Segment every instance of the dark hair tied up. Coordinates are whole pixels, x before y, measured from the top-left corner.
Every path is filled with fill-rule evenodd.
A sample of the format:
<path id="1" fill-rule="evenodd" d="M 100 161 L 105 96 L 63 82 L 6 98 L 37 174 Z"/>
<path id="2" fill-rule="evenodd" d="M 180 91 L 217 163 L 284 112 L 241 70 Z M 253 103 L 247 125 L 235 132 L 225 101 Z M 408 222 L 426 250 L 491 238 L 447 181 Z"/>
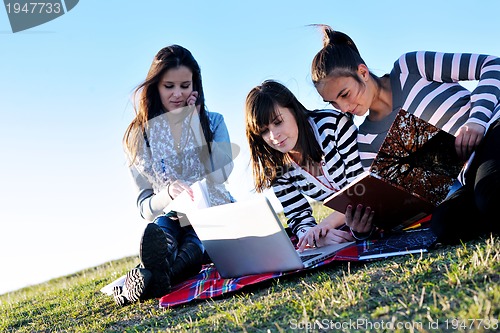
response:
<path id="1" fill-rule="evenodd" d="M 365 64 L 354 42 L 347 34 L 334 30 L 328 25 L 317 24 L 318 25 L 313 25 L 321 29 L 323 34 L 323 48 L 316 55 L 313 60 L 312 67 L 312 79 L 314 84 L 316 84 L 323 79 L 333 73 L 345 76 L 357 77 L 355 75 L 359 64 Z"/>

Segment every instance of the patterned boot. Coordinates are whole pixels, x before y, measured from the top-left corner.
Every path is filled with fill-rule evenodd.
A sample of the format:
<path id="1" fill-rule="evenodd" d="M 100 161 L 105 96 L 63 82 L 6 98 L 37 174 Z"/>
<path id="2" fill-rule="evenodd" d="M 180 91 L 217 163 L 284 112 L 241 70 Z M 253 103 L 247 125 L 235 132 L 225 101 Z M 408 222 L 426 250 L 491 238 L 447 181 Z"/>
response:
<path id="1" fill-rule="evenodd" d="M 144 299 L 145 291 L 151 279 L 152 275 L 150 271 L 146 269 L 142 268 L 138 266 L 128 272 L 126 276 L 124 286 L 115 286 L 113 289 L 113 296 L 116 304 L 120 306 L 124 306 Z"/>
<path id="2" fill-rule="evenodd" d="M 125 284 L 125 288 L 128 293 L 128 300 L 133 303 L 134 303 L 140 300 L 145 300 L 146 292 L 152 278 L 152 274 L 149 270 L 140 267 L 136 267 L 127 273 Z"/>
<path id="3" fill-rule="evenodd" d="M 124 286 L 114 286 L 113 289 L 113 296 L 115 303 L 119 306 L 123 306 L 127 305 L 131 303 L 128 298 L 128 291 L 126 291 Z"/>

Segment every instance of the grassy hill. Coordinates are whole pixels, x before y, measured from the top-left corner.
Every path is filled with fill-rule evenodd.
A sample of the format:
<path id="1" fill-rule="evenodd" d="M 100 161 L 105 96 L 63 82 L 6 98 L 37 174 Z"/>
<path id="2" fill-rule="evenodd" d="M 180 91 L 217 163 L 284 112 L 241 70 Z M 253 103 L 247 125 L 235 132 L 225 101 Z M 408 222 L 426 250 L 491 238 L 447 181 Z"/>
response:
<path id="1" fill-rule="evenodd" d="M 329 329 L 338 332 L 368 331 L 373 332 L 445 332 L 460 331 L 489 332 L 500 331 L 498 320 L 500 313 L 500 237 L 491 236 L 456 246 L 446 246 L 423 255 L 405 256 L 368 263 L 337 263 L 309 272 L 278 279 L 209 301 L 200 301 L 169 309 L 159 308 L 158 301 L 152 300 L 120 308 L 114 304 L 112 297 L 100 293 L 99 289 L 125 273 L 138 262 L 138 257 L 128 257 L 0 296 L 0 332 L 233 332 L 316 332 Z M 4 266 L 3 271 L 8 272 L 9 268 Z"/>

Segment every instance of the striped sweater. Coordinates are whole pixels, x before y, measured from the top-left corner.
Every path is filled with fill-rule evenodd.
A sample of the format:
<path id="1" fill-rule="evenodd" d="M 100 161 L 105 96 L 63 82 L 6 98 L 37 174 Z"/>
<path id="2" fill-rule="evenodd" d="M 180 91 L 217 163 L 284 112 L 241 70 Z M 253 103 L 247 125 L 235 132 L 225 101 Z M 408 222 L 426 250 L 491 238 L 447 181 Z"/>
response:
<path id="1" fill-rule="evenodd" d="M 500 91 L 500 58 L 494 56 L 474 54 L 456 53 L 441 53 L 421 51 L 403 54 L 395 63 L 390 75 L 392 91 L 393 113 L 382 121 L 373 122 L 366 118 L 359 128 L 358 143 L 363 166 L 366 170 L 371 164 L 378 151 L 397 112 L 401 108 L 454 135 L 460 127 L 466 123 L 476 123 L 485 126 L 488 122 L 499 109 Z M 477 87 L 471 92 L 462 86 L 458 81 L 477 80 Z"/>
<path id="2" fill-rule="evenodd" d="M 352 181 L 362 170 L 356 142 L 357 130 L 350 117 L 333 110 L 317 110 L 310 112 L 309 120 L 315 134 L 315 138 L 319 142 L 323 152 L 323 157 L 321 165 L 323 177 L 315 177 L 294 163 L 288 166 L 284 173 L 276 178 L 272 187 L 275 194 L 281 203 L 290 228 L 295 235 L 317 225 L 312 213 L 312 209 L 306 197 L 321 201 Z"/>

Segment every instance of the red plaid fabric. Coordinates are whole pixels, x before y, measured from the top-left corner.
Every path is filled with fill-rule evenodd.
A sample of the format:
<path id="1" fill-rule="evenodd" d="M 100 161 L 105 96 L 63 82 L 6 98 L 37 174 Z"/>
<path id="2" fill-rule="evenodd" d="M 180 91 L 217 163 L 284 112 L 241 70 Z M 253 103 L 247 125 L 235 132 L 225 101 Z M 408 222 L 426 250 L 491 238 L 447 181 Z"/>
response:
<path id="1" fill-rule="evenodd" d="M 309 268 L 295 271 L 259 274 L 228 279 L 222 278 L 216 269 L 214 265 L 206 265 L 198 275 L 173 287 L 170 293 L 162 297 L 159 301 L 160 307 L 172 307 L 188 303 L 196 299 L 198 300 L 214 298 L 225 294 L 239 290 L 244 287 L 282 276 L 316 268 L 337 261 L 359 261 L 359 246 L 354 244 L 339 251 L 331 258 L 325 260 Z M 412 227 L 417 228 L 431 220 L 429 216 L 417 222 Z M 296 239 L 291 238 L 292 242 L 296 243 Z"/>
<path id="2" fill-rule="evenodd" d="M 170 293 L 162 297 L 159 301 L 160 306 L 166 308 L 188 303 L 196 299 L 200 300 L 214 298 L 224 294 L 236 291 L 244 287 L 282 276 L 293 274 L 306 270 L 306 269 L 286 272 L 268 273 L 245 276 L 237 278 L 222 278 L 214 265 L 206 265 L 198 275 L 173 287 Z M 356 246 L 350 246 L 341 250 L 333 257 L 325 260 L 307 269 L 312 269 L 325 265 L 337 260 L 344 260 L 357 261 L 357 251 Z"/>

